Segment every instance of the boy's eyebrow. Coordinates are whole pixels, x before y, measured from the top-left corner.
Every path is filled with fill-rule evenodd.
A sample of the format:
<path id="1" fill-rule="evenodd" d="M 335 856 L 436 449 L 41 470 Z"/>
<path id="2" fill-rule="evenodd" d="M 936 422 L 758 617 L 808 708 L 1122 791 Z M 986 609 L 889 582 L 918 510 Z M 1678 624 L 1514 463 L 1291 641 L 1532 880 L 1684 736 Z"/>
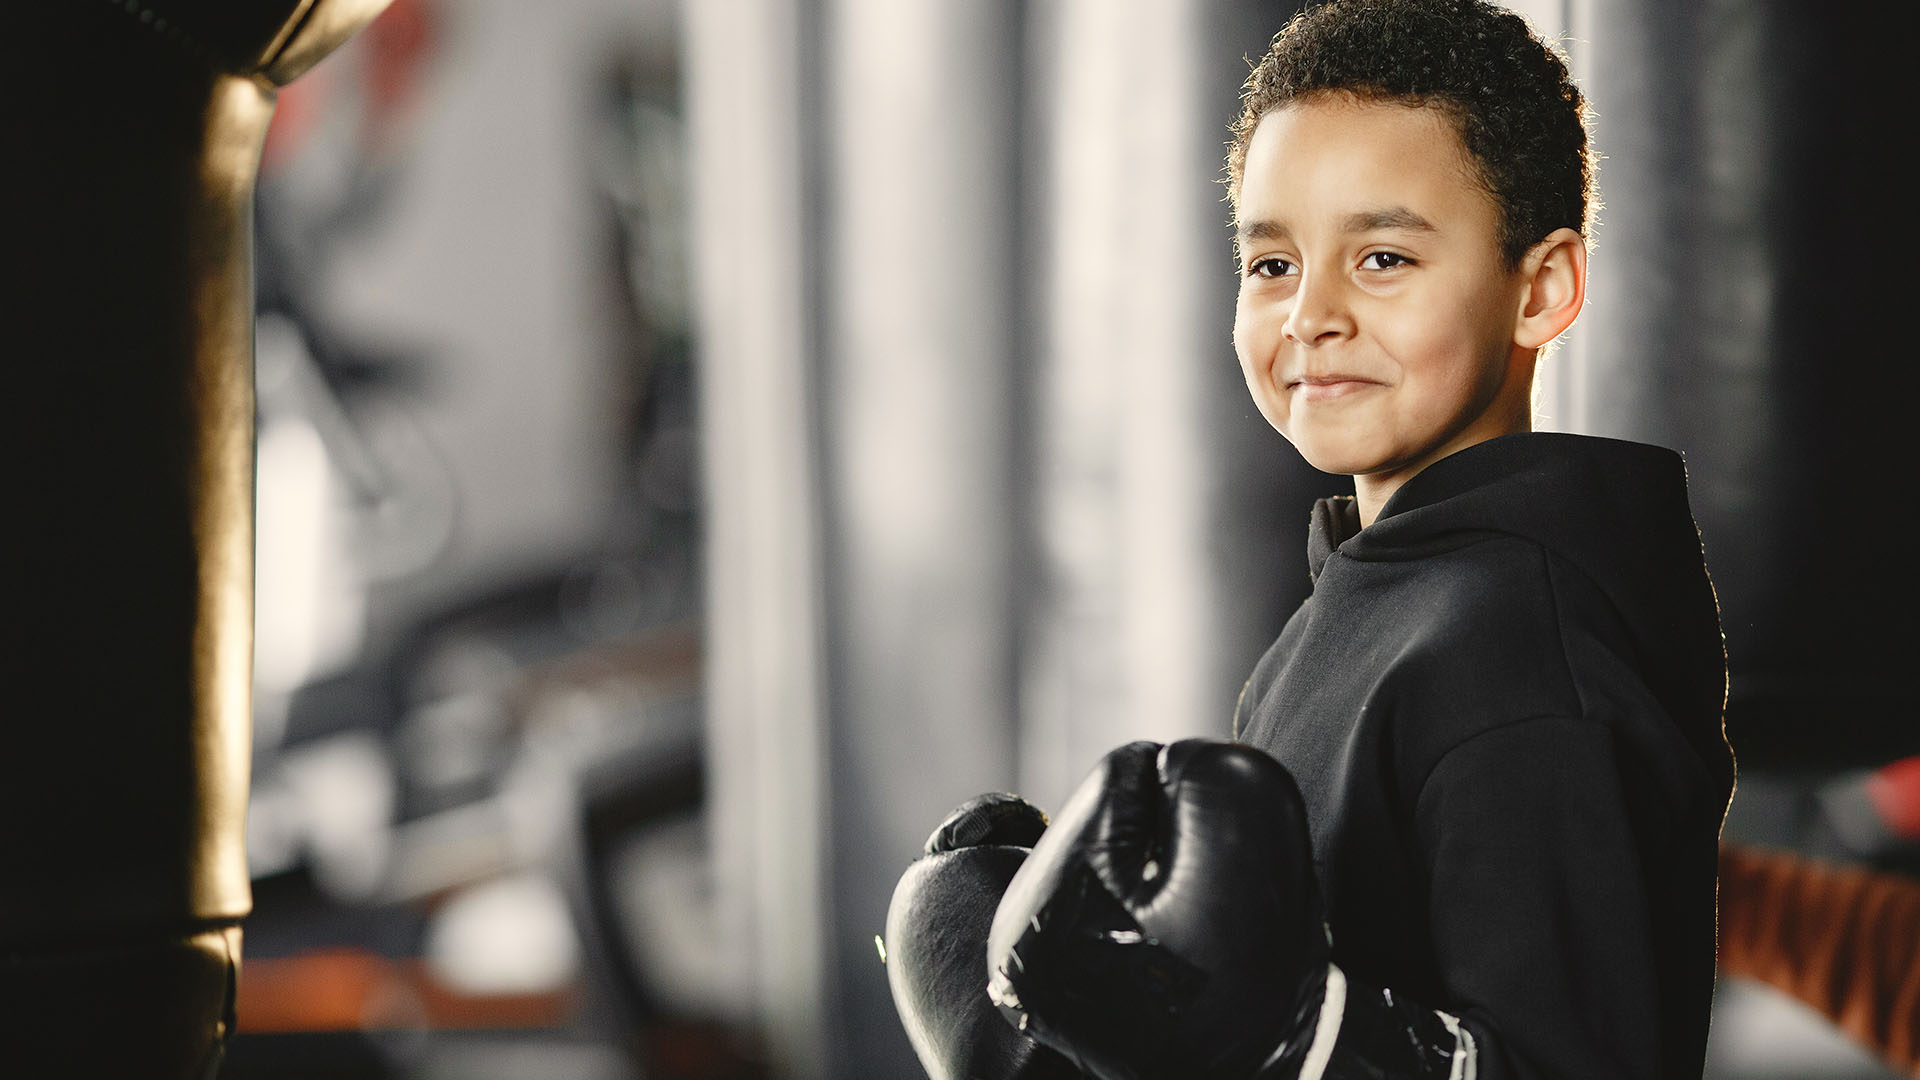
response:
<path id="1" fill-rule="evenodd" d="M 1418 214 L 1402 205 L 1388 208 L 1364 211 L 1347 216 L 1344 223 L 1347 232 L 1354 233 L 1390 229 L 1427 232 L 1438 232 L 1437 227 Z"/>
<path id="2" fill-rule="evenodd" d="M 1255 240 L 1263 241 L 1290 237 L 1290 229 L 1283 223 L 1271 219 L 1240 223 L 1236 231 L 1236 238 L 1242 241 Z"/>
<path id="3" fill-rule="evenodd" d="M 1438 228 L 1422 216 L 1402 205 L 1385 208 L 1360 211 L 1347 216 L 1342 222 L 1345 233 L 1361 233 L 1382 230 L 1395 230 L 1437 233 Z M 1261 241 L 1288 238 L 1292 234 L 1285 223 L 1272 220 L 1259 220 L 1240 224 L 1235 233 L 1240 241 Z"/>

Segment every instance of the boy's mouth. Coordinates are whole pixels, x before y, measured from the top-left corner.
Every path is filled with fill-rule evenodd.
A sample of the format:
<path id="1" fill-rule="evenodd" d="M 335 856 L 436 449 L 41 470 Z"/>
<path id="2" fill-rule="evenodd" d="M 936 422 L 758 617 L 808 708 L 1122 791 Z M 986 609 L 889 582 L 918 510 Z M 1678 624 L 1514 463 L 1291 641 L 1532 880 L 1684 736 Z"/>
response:
<path id="1" fill-rule="evenodd" d="M 1359 376 L 1339 373 L 1305 376 L 1285 383 L 1288 392 L 1298 391 L 1299 399 L 1308 402 L 1330 401 L 1384 385 L 1377 381 Z"/>

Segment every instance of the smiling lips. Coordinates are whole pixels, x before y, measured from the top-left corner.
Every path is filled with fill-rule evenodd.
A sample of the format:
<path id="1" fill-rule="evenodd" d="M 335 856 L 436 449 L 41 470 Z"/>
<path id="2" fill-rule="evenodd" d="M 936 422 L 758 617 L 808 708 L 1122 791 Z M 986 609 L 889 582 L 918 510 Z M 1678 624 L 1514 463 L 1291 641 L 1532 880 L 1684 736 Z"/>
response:
<path id="1" fill-rule="evenodd" d="M 1321 402 L 1330 401 L 1384 385 L 1377 381 L 1354 375 L 1334 373 L 1322 375 L 1312 375 L 1288 381 L 1285 388 L 1290 391 L 1297 391 L 1297 399 L 1306 402 Z"/>

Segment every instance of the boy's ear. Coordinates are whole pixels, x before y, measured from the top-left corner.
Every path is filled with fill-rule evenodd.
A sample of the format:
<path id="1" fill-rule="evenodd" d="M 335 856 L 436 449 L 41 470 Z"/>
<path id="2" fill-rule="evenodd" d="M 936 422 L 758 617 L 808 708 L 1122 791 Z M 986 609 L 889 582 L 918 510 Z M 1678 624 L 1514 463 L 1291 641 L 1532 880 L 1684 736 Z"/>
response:
<path id="1" fill-rule="evenodd" d="M 1519 275 L 1526 286 L 1514 330 L 1514 343 L 1522 348 L 1537 349 L 1554 340 L 1574 322 L 1583 304 L 1587 273 L 1587 250 L 1583 237 L 1573 229 L 1562 227 L 1535 244 L 1523 257 Z"/>

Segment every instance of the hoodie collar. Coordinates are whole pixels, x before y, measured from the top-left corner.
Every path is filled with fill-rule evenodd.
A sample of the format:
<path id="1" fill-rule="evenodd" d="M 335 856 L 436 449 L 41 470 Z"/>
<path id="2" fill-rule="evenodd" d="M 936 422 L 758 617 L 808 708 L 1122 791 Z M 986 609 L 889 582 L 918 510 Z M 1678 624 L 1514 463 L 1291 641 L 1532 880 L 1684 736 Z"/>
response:
<path id="1" fill-rule="evenodd" d="M 1404 483 L 1386 502 L 1375 521 L 1363 530 L 1351 495 L 1323 499 L 1315 504 L 1308 536 L 1309 572 L 1316 582 L 1334 551 L 1369 562 L 1416 558 L 1458 545 L 1466 534 L 1509 533 L 1528 537 L 1568 557 L 1597 577 L 1617 585 L 1622 575 L 1631 583 L 1644 570 L 1602 538 L 1621 534 L 1642 536 L 1681 524 L 1692 533 L 1692 519 L 1686 508 L 1683 467 L 1673 451 L 1616 440 L 1554 433 L 1529 433 L 1502 437 L 1468 447 L 1430 465 Z M 1691 545 L 1697 556 L 1697 533 Z"/>
<path id="2" fill-rule="evenodd" d="M 1354 496 L 1333 496 L 1316 501 L 1311 514 L 1308 541 L 1308 558 L 1310 578 L 1316 581 L 1332 552 L 1361 531 L 1357 504 Z"/>

